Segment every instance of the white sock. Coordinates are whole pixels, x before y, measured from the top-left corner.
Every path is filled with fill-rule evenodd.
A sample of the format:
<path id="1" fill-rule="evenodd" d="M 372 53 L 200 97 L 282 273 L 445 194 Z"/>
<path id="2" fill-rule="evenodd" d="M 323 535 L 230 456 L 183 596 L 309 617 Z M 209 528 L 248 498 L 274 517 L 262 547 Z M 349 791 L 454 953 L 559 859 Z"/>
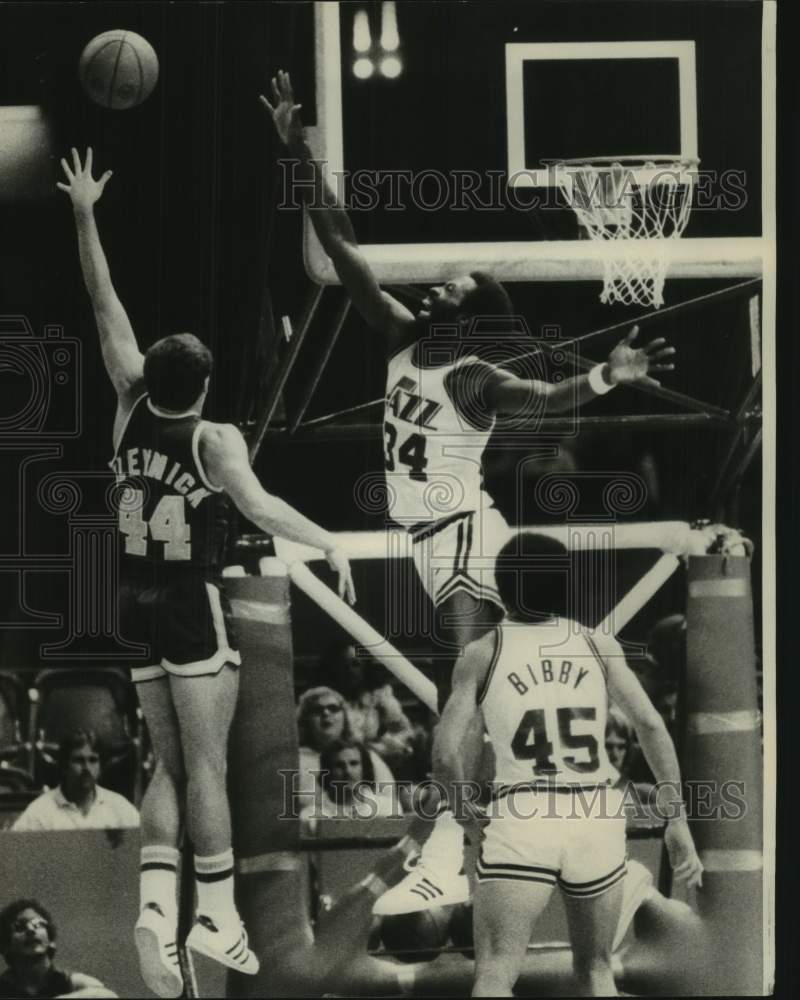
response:
<path id="1" fill-rule="evenodd" d="M 197 912 L 210 918 L 217 924 L 235 923 L 238 927 L 239 919 L 234 900 L 234 860 L 232 848 L 217 855 L 203 857 L 195 855 L 194 862 L 197 890 Z"/>
<path id="2" fill-rule="evenodd" d="M 436 818 L 432 832 L 421 849 L 422 860 L 425 865 L 446 872 L 459 872 L 463 863 L 463 832 L 450 810 L 446 809 Z"/>
<path id="3" fill-rule="evenodd" d="M 141 848 L 140 857 L 140 905 L 142 909 L 149 903 L 156 904 L 168 920 L 177 924 L 177 899 L 176 895 L 177 877 L 177 869 L 180 855 L 176 847 L 161 845 L 149 845 Z"/>

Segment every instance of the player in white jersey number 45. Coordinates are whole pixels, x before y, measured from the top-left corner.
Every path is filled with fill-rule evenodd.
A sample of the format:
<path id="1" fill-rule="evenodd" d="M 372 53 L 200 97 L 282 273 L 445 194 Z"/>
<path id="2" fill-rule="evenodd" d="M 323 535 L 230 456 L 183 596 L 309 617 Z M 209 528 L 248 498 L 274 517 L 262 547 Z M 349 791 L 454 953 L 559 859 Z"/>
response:
<path id="1" fill-rule="evenodd" d="M 616 996 L 610 956 L 620 916 L 626 867 L 624 796 L 614 786 L 618 777 L 605 752 L 604 735 L 609 697 L 631 720 L 659 789 L 658 803 L 666 818 L 665 841 L 676 876 L 692 886 L 701 882 L 702 867 L 690 833 L 680 792 L 681 776 L 675 748 L 662 719 L 626 662 L 622 648 L 612 636 L 588 629 L 571 618 L 572 596 L 582 582 L 570 573 L 570 558 L 559 541 L 528 532 L 511 539 L 498 556 L 496 573 L 500 593 L 510 614 L 497 628 L 466 647 L 455 667 L 452 693 L 437 730 L 434 747 L 434 776 L 446 790 L 458 821 L 480 841 L 474 907 L 476 971 L 472 996 L 511 996 L 536 923 L 556 885 L 564 895 L 579 995 Z M 459 809 L 468 787 L 461 750 L 466 732 L 485 729 L 494 746 L 496 769 L 493 800 L 487 818 L 473 808 Z"/>

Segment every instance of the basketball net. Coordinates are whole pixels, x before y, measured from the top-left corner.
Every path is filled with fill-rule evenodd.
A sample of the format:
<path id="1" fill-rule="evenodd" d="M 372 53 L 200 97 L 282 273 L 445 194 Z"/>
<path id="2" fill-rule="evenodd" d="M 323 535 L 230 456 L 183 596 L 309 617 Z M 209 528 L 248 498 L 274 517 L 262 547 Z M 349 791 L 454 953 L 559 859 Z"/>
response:
<path id="1" fill-rule="evenodd" d="M 603 256 L 604 288 L 600 298 L 603 303 L 639 304 L 659 308 L 663 303 L 663 290 L 668 262 L 665 240 L 680 239 L 690 216 L 694 175 L 697 162 L 669 157 L 608 157 L 602 158 L 560 161 L 556 169 L 559 186 L 589 237 L 595 241 L 620 243 L 620 254 L 610 252 Z"/>

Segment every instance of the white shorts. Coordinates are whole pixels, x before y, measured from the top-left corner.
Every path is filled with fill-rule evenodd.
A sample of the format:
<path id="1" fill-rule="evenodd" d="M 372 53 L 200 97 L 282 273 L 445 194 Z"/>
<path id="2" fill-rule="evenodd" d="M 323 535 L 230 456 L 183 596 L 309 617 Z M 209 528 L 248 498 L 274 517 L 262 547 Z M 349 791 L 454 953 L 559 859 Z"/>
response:
<path id="1" fill-rule="evenodd" d="M 623 795 L 617 789 L 604 788 L 584 791 L 580 797 L 575 791 L 558 792 L 515 790 L 492 803 L 489 808 L 490 820 L 485 828 L 476 873 L 478 882 L 508 880 L 557 886 L 571 897 L 584 898 L 600 895 L 622 880 L 626 873 L 626 821 L 622 807 Z"/>
<path id="2" fill-rule="evenodd" d="M 435 605 L 439 605 L 460 589 L 480 600 L 488 600 L 502 607 L 494 572 L 494 565 L 497 554 L 511 535 L 507 522 L 497 509 L 490 507 L 481 510 L 458 513 L 412 530 L 412 549 L 414 563 L 425 590 Z"/>

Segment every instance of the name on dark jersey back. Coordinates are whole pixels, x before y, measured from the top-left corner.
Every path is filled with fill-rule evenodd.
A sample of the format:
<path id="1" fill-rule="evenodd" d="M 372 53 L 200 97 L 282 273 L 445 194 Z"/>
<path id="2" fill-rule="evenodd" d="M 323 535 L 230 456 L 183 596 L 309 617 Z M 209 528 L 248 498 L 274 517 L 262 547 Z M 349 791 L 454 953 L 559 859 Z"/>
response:
<path id="1" fill-rule="evenodd" d="M 225 495 L 211 488 L 200 463 L 199 444 L 202 420 L 194 413 L 165 417 L 154 411 L 145 396 L 136 403 L 125 426 L 115 455 L 110 464 L 122 489 L 118 490 L 119 528 L 123 568 L 201 569 L 218 571 L 226 538 Z"/>

